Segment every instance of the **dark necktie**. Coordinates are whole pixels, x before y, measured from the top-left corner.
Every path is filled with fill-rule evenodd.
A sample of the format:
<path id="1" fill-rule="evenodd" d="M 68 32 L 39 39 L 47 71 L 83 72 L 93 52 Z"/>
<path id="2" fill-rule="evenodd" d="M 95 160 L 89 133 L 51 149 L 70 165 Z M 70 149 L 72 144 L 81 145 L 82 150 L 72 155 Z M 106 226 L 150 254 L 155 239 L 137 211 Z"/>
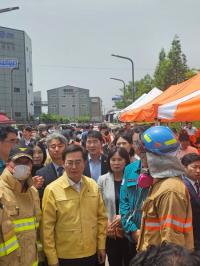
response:
<path id="1" fill-rule="evenodd" d="M 57 174 L 59 178 L 63 173 L 64 171 L 64 168 L 60 166 L 60 167 L 57 168 Z"/>
<path id="2" fill-rule="evenodd" d="M 196 181 L 194 185 L 195 185 L 197 193 L 197 196 L 200 197 L 200 187 L 199 182 Z"/>

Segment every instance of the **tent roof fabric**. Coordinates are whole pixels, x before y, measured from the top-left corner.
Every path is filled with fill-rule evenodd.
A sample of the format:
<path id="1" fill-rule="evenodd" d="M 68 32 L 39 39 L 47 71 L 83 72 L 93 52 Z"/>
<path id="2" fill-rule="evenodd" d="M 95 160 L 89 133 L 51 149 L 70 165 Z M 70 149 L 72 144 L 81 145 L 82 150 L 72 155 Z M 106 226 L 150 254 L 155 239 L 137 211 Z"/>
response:
<path id="1" fill-rule="evenodd" d="M 150 92 L 146 93 L 145 93 L 142 95 L 135 101 L 130 105 L 124 109 L 120 111 L 120 113 L 124 113 L 124 112 L 133 110 L 142 106 L 145 104 L 146 104 L 162 93 L 162 91 L 155 87 L 156 88 L 153 88 Z M 120 119 L 121 121 L 121 117 L 120 115 Z"/>
<path id="2" fill-rule="evenodd" d="M 190 121 L 199 120 L 200 106 L 200 101 L 198 105 L 198 100 L 199 96 L 198 92 L 200 89 L 200 73 L 199 73 L 190 79 L 179 84 L 170 86 L 169 88 L 160 95 L 148 103 L 137 109 L 123 113 L 123 121 L 129 122 L 134 121 L 144 121 L 151 122 L 158 118 L 162 121 Z M 173 111 L 173 108 L 178 109 L 174 106 L 179 106 L 179 116 L 172 115 Z M 165 105 L 168 110 L 168 114 L 163 112 L 162 105 Z M 195 108 L 191 106 L 191 102 L 196 103 Z M 181 114 L 185 114 L 183 113 L 187 114 L 187 120 L 186 117 L 181 117 Z M 193 108 L 193 113 L 192 111 L 188 108 Z M 188 105 L 185 103 L 188 102 Z M 182 112 L 181 109 L 181 105 L 182 107 Z M 171 118 L 170 115 L 170 111 L 171 113 Z M 174 114 L 176 113 L 174 110 Z M 184 106 L 184 111 L 183 109 Z"/>

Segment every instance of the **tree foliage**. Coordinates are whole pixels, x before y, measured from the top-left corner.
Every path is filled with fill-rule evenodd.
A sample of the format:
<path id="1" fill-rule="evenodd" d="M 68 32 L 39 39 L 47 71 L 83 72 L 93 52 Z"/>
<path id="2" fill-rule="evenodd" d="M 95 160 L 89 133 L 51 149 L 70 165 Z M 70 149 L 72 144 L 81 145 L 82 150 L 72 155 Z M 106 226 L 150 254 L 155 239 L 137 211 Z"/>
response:
<path id="1" fill-rule="evenodd" d="M 48 114 L 42 113 L 40 117 L 40 122 L 49 123 L 58 123 L 56 124 L 60 123 L 63 124 L 71 122 L 78 122 L 80 123 L 85 122 L 85 123 L 90 121 L 91 119 L 91 117 L 89 115 L 85 116 L 81 116 L 74 119 L 73 117 L 61 116 L 62 115 L 52 114 L 54 113 Z"/>
<path id="2" fill-rule="evenodd" d="M 154 82 L 150 75 L 148 74 L 147 74 L 140 80 L 135 82 L 135 93 L 136 99 L 138 98 L 145 93 L 148 93 L 154 86 Z"/>
<path id="3" fill-rule="evenodd" d="M 135 82 L 134 86 L 135 88 L 135 99 L 139 98 L 142 94 L 147 93 L 153 88 L 156 87 L 162 90 L 166 90 L 168 88 L 172 85 L 180 83 L 190 78 L 195 75 L 197 71 L 188 67 L 187 62 L 186 55 L 182 52 L 180 38 L 176 35 L 172 41 L 170 49 L 168 53 L 162 48 L 159 54 L 158 64 L 157 64 L 152 78 L 148 73 L 141 79 Z M 125 87 L 125 94 L 121 89 L 122 95 L 122 100 L 115 102 L 115 106 L 119 109 L 122 109 L 132 103 L 132 82 L 128 82 L 130 83 Z"/>
<path id="4" fill-rule="evenodd" d="M 169 86 L 180 83 L 186 80 L 190 77 L 192 77 L 195 73 L 188 68 L 187 63 L 186 55 L 182 52 L 181 48 L 181 44 L 179 39 L 177 35 L 176 35 L 173 40 L 171 44 L 171 47 L 166 57 L 166 55 L 164 49 L 162 49 L 159 55 L 159 60 L 158 64 L 154 73 L 154 82 L 155 86 L 163 90 L 167 89 Z"/>

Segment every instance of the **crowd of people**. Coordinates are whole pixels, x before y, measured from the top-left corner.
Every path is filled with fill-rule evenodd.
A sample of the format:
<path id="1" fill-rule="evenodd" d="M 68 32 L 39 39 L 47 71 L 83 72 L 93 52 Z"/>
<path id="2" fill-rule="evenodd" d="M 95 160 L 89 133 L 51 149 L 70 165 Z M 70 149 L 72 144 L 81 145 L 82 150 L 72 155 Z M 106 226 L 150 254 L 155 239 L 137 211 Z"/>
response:
<path id="1" fill-rule="evenodd" d="M 174 265 L 179 266 L 190 266 L 200 265 L 200 131 L 189 122 L 179 131 L 165 126 L 139 125 L 120 127 L 111 130 L 105 123 L 98 126 L 87 125 L 74 127 L 68 126 L 61 128 L 42 124 L 36 127 L 27 125 L 17 130 L 10 126 L 0 126 L 0 265 L 25 266 L 105 266 L 106 255 L 110 266 Z"/>

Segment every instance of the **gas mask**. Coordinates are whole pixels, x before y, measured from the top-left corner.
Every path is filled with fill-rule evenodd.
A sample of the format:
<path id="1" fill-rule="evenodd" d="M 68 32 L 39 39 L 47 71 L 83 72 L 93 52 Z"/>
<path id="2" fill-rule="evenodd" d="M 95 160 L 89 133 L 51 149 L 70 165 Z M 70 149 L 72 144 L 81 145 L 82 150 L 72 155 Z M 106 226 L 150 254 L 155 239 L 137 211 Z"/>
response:
<path id="1" fill-rule="evenodd" d="M 13 176 L 18 180 L 21 181 L 25 180 L 30 176 L 31 172 L 30 167 L 26 165 L 16 165 L 14 168 L 14 172 Z"/>
<path id="2" fill-rule="evenodd" d="M 153 183 L 153 179 L 148 170 L 149 169 L 141 169 L 141 174 L 139 175 L 138 182 L 138 186 L 142 188 L 149 188 Z"/>

